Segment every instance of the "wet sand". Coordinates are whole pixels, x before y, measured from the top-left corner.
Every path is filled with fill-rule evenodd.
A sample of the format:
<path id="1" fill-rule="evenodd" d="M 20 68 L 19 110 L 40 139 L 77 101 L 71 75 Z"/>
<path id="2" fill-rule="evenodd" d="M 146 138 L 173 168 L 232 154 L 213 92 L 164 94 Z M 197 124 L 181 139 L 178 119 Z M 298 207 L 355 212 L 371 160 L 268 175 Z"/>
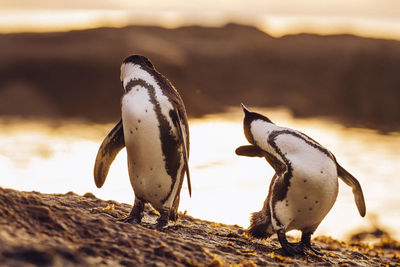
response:
<path id="1" fill-rule="evenodd" d="M 316 236 L 312 241 L 315 248 L 320 249 L 324 256 L 313 255 L 289 257 L 284 254 L 276 238 L 259 240 L 249 238 L 244 229 L 238 226 L 200 220 L 185 214 L 180 214 L 177 223 L 171 223 L 162 231 L 153 230 L 157 214 L 148 207 L 142 225 L 123 223 L 116 221 L 129 213 L 131 206 L 110 200 L 106 201 L 96 198 L 92 193 L 86 193 L 83 197 L 71 192 L 64 194 L 42 194 L 38 192 L 25 192 L 0 188 L 0 266 L 234 266 L 280 266 L 284 265 L 301 266 L 395 266 L 400 264 L 400 243 L 384 236 L 372 246 L 359 241 L 345 242 L 322 236 Z M 363 235 L 357 235 L 361 240 Z"/>

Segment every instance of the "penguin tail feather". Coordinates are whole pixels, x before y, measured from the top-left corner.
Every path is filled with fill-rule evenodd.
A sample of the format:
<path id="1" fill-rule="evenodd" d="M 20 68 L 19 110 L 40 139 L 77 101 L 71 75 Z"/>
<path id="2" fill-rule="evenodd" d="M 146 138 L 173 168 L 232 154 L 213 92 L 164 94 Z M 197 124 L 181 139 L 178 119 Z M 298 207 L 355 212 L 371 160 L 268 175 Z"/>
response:
<path id="1" fill-rule="evenodd" d="M 262 210 L 261 211 L 252 213 L 250 221 L 250 225 L 247 231 L 250 236 L 257 238 L 267 238 L 271 236 L 272 234 L 272 228 L 270 220 L 267 214 Z"/>

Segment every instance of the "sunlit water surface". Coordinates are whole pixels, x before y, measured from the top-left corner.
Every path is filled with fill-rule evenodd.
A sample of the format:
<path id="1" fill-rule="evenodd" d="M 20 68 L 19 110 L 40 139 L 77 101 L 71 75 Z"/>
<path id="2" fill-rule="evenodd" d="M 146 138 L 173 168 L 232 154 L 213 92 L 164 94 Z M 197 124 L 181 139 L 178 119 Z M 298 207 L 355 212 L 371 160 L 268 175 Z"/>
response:
<path id="1" fill-rule="evenodd" d="M 93 178 L 93 167 L 97 151 L 102 140 L 113 126 L 109 124 L 104 125 L 64 121 L 60 122 L 14 121 L 0 119 L 0 186 L 14 189 L 47 193 L 63 193 L 72 191 L 82 195 L 87 192 L 93 192 L 97 197 L 132 204 L 134 195 L 129 182 L 125 149 L 120 152 L 113 164 L 103 188 L 97 190 Z M 371 130 L 346 128 L 338 124 L 320 119 L 294 119 L 285 109 L 256 109 L 280 125 L 299 129 L 330 149 L 336 156 L 339 162 L 359 180 L 363 188 L 367 207 L 367 218 L 360 218 L 350 188 L 340 181 L 338 198 L 334 206 L 315 233 L 346 239 L 353 230 L 372 228 L 371 221 L 377 221 L 379 225 L 390 231 L 396 239 L 400 239 L 399 223 L 400 185 L 399 172 L 400 152 L 400 133 L 383 135 Z M 181 192 L 181 203 L 179 209 L 197 218 L 248 227 L 250 214 L 261 209 L 274 171 L 262 158 L 237 157 L 234 152 L 235 148 L 247 143 L 243 133 L 242 123 L 243 115 L 239 109 L 233 109 L 228 112 L 190 120 L 191 149 L 190 164 L 193 194 L 189 199 L 186 181 Z"/>

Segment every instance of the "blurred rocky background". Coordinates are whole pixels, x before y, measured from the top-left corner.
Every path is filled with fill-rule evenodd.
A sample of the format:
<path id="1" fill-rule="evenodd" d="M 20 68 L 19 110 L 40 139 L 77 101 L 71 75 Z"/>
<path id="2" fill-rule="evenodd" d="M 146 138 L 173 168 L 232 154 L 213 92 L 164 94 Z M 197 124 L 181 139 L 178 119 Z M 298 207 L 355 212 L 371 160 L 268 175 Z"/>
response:
<path id="1" fill-rule="evenodd" d="M 349 35 L 324 35 L 308 34 L 288 35 L 278 38 L 274 38 L 254 27 L 235 24 L 228 24 L 221 27 L 188 26 L 172 29 L 149 26 L 132 26 L 121 28 L 104 28 L 54 33 L 16 33 L 0 35 L 0 116 L 16 116 L 26 118 L 61 118 L 84 119 L 96 122 L 113 122 L 120 118 L 120 99 L 123 93 L 119 77 L 120 64 L 125 57 L 131 54 L 141 54 L 147 56 L 164 75 L 172 82 L 182 95 L 190 116 L 197 117 L 205 114 L 224 111 L 227 107 L 237 106 L 243 101 L 246 105 L 267 107 L 286 106 L 298 117 L 311 117 L 324 116 L 352 127 L 367 127 L 385 131 L 400 130 L 400 41 L 366 38 Z"/>

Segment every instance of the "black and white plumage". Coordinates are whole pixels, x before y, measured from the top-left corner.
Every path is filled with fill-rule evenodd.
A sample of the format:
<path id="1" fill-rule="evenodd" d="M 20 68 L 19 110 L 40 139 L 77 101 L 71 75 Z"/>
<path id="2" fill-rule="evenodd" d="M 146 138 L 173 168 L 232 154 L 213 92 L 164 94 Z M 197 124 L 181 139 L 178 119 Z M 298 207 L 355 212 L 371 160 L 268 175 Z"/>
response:
<path id="1" fill-rule="evenodd" d="M 133 55 L 125 59 L 121 66 L 121 81 L 125 92 L 122 98 L 122 119 L 107 136 L 104 140 L 98 152 L 94 170 L 95 183 L 99 188 L 104 184 L 110 165 L 120 150 L 126 146 L 128 162 L 128 170 L 131 184 L 135 194 L 135 201 L 131 213 L 122 221 L 140 223 L 143 216 L 144 204 L 149 203 L 161 213 L 156 226 L 163 227 L 168 223 L 168 219 L 176 221 L 181 189 L 185 172 L 187 177 L 189 193 L 191 196 L 191 187 L 188 163 L 189 151 L 189 130 L 186 112 L 183 102 L 179 94 L 170 81 L 157 71 L 149 60 L 145 56 Z"/>
<path id="2" fill-rule="evenodd" d="M 360 184 L 354 177 L 338 164 L 333 154 L 321 145 L 306 135 L 298 131 L 278 126 L 266 117 L 260 114 L 250 111 L 242 104 L 245 115 L 244 122 L 244 134 L 251 145 L 243 146 L 236 149 L 236 155 L 255 157 L 264 157 L 274 169 L 276 173 L 273 177 L 269 188 L 269 192 L 261 211 L 252 214 L 251 223 L 248 232 L 252 237 L 266 238 L 276 232 L 283 249 L 289 254 L 303 254 L 306 248 L 318 253 L 311 246 L 310 240 L 313 233 L 332 207 L 336 200 L 338 192 L 338 176 L 352 188 L 358 210 L 361 216 L 365 216 L 366 210 L 364 198 Z M 289 243 L 286 238 L 285 233 L 294 229 L 302 231 L 301 242 L 296 244 Z"/>

